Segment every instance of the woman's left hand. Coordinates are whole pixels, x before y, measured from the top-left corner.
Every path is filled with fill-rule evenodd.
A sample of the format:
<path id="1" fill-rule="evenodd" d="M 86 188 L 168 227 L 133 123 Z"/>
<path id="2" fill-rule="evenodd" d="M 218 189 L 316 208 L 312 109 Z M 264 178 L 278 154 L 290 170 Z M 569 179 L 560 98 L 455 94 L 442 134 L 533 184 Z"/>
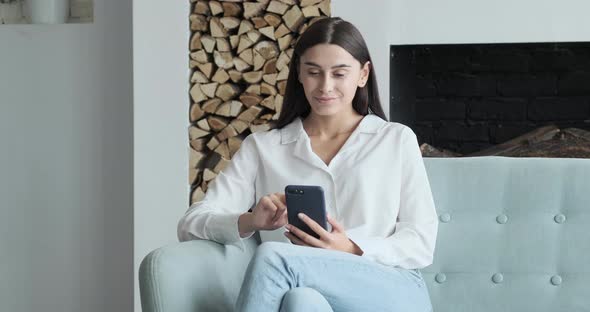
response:
<path id="1" fill-rule="evenodd" d="M 330 233 L 312 219 L 302 213 L 297 216 L 312 230 L 319 235 L 319 239 L 312 236 L 304 232 L 300 229 L 290 224 L 285 225 L 289 232 L 285 232 L 285 236 L 289 238 L 293 243 L 297 245 L 322 248 L 342 251 L 358 255 L 362 255 L 362 250 L 353 242 L 348 238 L 342 225 L 328 215 L 327 218 L 332 227 L 332 231 Z"/>

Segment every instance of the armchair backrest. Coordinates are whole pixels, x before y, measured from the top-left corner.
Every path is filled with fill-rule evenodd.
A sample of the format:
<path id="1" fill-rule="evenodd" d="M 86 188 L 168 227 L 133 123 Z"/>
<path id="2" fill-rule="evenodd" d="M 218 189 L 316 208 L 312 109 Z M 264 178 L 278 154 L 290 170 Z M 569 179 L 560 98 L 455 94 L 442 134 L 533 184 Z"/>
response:
<path id="1" fill-rule="evenodd" d="M 473 158 L 424 158 L 440 222 L 434 264 L 421 270 L 427 283 L 436 312 L 489 311 L 589 311 L 590 300 L 590 159 L 477 157 Z"/>

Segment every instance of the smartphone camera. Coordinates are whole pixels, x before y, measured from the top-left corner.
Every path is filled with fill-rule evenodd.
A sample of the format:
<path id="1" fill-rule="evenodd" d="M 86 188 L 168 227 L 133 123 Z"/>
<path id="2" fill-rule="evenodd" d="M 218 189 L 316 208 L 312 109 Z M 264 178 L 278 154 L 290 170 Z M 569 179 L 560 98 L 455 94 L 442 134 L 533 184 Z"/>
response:
<path id="1" fill-rule="evenodd" d="M 287 191 L 290 193 L 293 194 L 304 194 L 304 190 L 296 189 L 292 189 Z"/>

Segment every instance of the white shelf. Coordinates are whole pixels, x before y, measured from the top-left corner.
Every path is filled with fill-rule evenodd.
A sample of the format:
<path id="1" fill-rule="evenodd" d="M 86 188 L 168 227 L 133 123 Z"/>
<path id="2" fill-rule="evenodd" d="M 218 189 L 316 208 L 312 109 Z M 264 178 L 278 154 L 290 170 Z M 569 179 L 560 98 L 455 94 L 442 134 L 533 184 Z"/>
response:
<path id="1" fill-rule="evenodd" d="M 23 5 L 25 0 L 21 0 L 11 3 L 0 3 L 0 26 L 5 25 L 13 25 L 24 24 L 29 25 L 33 24 L 29 20 L 24 14 Z M 93 5 L 94 0 L 70 0 L 70 15 L 66 24 L 94 23 L 93 10 L 94 6 Z"/>

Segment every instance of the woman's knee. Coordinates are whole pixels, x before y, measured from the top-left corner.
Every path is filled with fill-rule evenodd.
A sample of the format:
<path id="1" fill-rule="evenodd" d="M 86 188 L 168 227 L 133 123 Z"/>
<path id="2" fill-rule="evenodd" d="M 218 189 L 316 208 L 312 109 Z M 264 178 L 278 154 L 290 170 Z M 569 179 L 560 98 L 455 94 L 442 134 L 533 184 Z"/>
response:
<path id="1" fill-rule="evenodd" d="M 299 287 L 289 290 L 283 297 L 280 312 L 310 311 L 313 312 L 332 312 L 333 310 L 323 295 L 313 288 L 305 287 Z"/>

